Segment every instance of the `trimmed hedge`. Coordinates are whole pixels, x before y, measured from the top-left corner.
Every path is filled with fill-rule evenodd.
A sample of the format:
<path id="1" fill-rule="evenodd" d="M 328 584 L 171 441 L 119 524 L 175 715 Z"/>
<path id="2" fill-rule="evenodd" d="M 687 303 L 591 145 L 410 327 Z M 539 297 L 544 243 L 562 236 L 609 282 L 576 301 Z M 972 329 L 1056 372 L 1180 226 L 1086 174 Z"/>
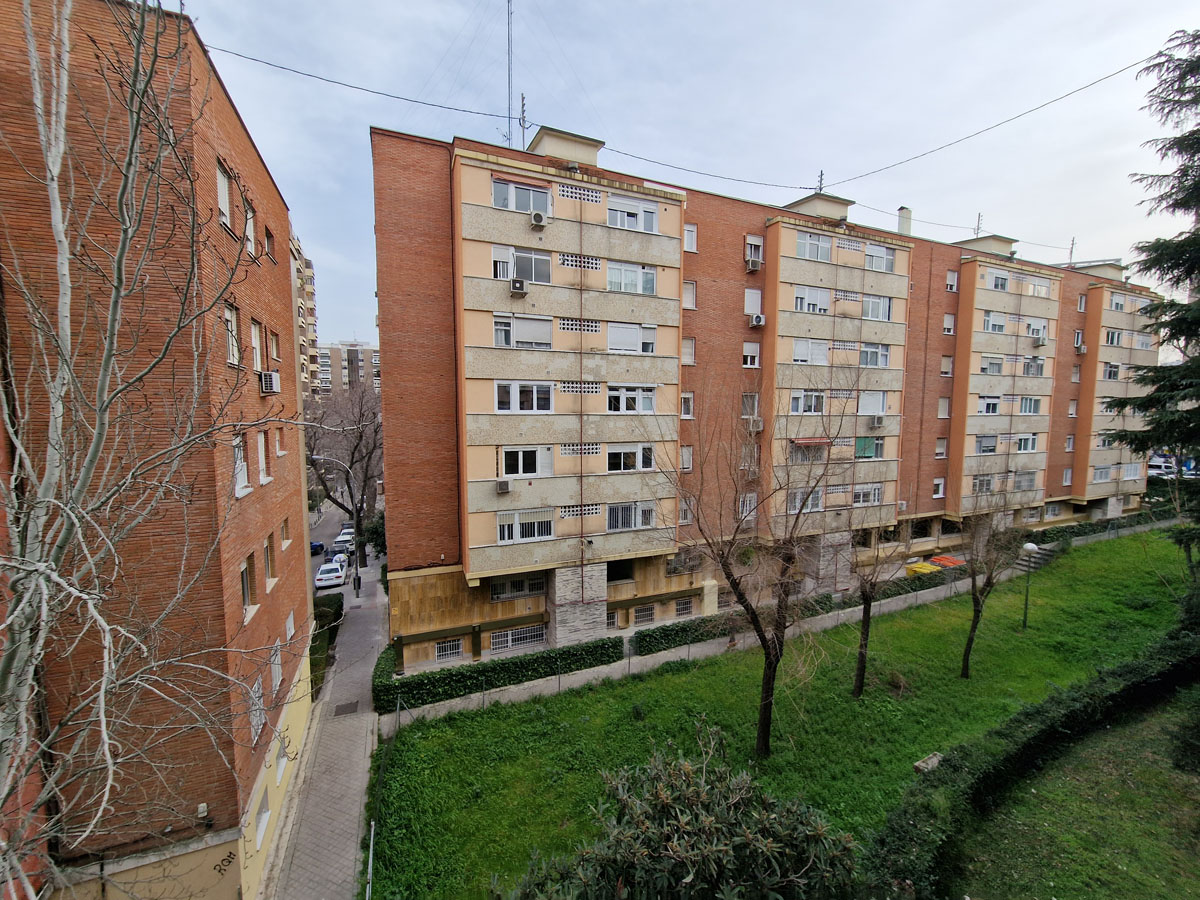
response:
<path id="1" fill-rule="evenodd" d="M 333 646 L 344 617 L 344 596 L 342 592 L 327 594 L 317 595 L 314 599 L 314 622 L 317 630 L 328 630 L 328 643 Z"/>
<path id="2" fill-rule="evenodd" d="M 731 635 L 748 626 L 745 616 L 739 612 L 726 612 L 717 615 L 683 620 L 656 627 L 638 631 L 632 637 L 631 648 L 634 655 L 647 655 L 685 645 Z"/>
<path id="3" fill-rule="evenodd" d="M 396 663 L 395 650 L 390 646 L 381 653 L 373 672 L 372 687 L 373 706 L 377 713 L 394 712 L 400 704 L 411 708 L 555 675 L 577 671 L 619 661 L 624 658 L 624 639 L 619 637 L 610 637 L 589 642 L 514 656 L 399 677 L 394 676 Z"/>
<path id="4" fill-rule="evenodd" d="M 935 898 L 944 895 L 943 877 L 953 863 L 954 843 L 977 811 L 982 811 L 1030 771 L 1069 742 L 1100 727 L 1125 711 L 1152 705 L 1178 687 L 1200 679 L 1200 635 L 1178 631 L 1159 642 L 1138 659 L 1099 671 L 1094 680 L 1054 693 L 1040 703 L 1024 707 L 1002 725 L 979 738 L 951 749 L 936 769 L 924 775 L 910 787 L 865 848 L 862 872 L 874 898 Z"/>
<path id="5" fill-rule="evenodd" d="M 1057 543 L 1063 540 L 1107 532 L 1110 528 L 1123 529 L 1156 522 L 1172 514 L 1170 510 L 1146 509 L 1133 514 L 1116 518 L 1080 522 L 1061 526 L 1054 526 L 1038 531 L 1030 531 L 1027 539 L 1040 546 Z"/>

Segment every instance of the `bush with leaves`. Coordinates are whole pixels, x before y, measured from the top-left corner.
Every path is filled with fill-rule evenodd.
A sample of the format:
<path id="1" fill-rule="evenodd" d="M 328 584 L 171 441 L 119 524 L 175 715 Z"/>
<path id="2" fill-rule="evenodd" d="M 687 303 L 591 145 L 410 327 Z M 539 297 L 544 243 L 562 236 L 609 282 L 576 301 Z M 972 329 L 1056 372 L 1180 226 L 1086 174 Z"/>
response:
<path id="1" fill-rule="evenodd" d="M 701 722 L 697 726 L 700 755 L 695 761 L 657 751 L 647 765 L 605 776 L 607 801 L 596 808 L 603 832 L 600 839 L 571 857 L 546 861 L 535 857 L 522 883 L 508 896 L 513 900 L 646 900 L 650 898 L 762 898 L 830 900 L 852 896 L 855 847 L 849 835 L 836 832 L 820 813 L 797 800 L 780 801 L 765 793 L 745 772 L 734 774 L 726 762 L 720 731 Z M 493 898 L 505 896 L 493 886 Z"/>
<path id="2" fill-rule="evenodd" d="M 1184 711 L 1183 720 L 1171 731 L 1171 752 L 1173 765 L 1182 771 L 1200 775 L 1200 686 L 1195 686 L 1182 694 L 1181 701 Z"/>

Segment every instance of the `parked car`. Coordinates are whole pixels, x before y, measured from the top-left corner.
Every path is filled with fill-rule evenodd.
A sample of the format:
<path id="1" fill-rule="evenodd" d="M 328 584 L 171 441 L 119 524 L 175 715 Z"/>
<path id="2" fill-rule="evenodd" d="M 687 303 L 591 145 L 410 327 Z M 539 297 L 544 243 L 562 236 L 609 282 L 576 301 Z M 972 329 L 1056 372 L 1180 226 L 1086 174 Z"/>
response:
<path id="1" fill-rule="evenodd" d="M 341 564 L 334 562 L 322 564 L 314 579 L 314 586 L 316 590 L 345 585 L 347 576 L 347 569 Z"/>
<path id="2" fill-rule="evenodd" d="M 310 556 L 314 556 L 323 553 L 325 549 L 325 543 L 318 541 L 310 542 Z"/>
<path id="3" fill-rule="evenodd" d="M 354 541 L 353 537 L 345 538 L 340 536 L 333 543 L 330 548 L 334 554 L 341 553 L 349 553 L 353 545 Z"/>
<path id="4" fill-rule="evenodd" d="M 1168 458 L 1154 458 L 1149 461 L 1147 468 L 1147 473 L 1149 477 L 1159 477 L 1167 479 L 1174 479 L 1178 473 L 1174 462 Z"/>

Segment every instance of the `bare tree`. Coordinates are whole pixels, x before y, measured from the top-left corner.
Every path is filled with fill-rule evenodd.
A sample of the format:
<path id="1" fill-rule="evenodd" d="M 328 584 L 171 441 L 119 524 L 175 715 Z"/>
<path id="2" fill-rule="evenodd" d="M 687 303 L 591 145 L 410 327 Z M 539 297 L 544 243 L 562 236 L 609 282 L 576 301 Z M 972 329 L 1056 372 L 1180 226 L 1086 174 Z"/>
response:
<path id="1" fill-rule="evenodd" d="M 965 557 L 965 570 L 970 582 L 972 606 L 972 618 L 963 652 L 960 677 L 970 679 L 971 654 L 987 601 L 999 581 L 999 575 L 1017 561 L 1022 543 L 1022 532 L 1012 526 L 1012 512 L 1008 510 L 1008 494 L 1002 490 L 991 494 L 977 494 L 973 514 L 963 518 L 961 550 Z"/>
<path id="2" fill-rule="evenodd" d="M 868 530 L 865 534 L 868 543 L 866 552 L 856 554 L 855 573 L 859 601 L 862 609 L 852 693 L 853 698 L 860 698 L 864 692 L 873 609 L 883 583 L 896 575 L 902 560 L 908 557 L 911 546 L 911 525 L 906 521 L 893 527 Z"/>
<path id="3" fill-rule="evenodd" d="M 382 420 L 380 398 L 371 386 L 361 384 L 347 391 L 335 393 L 312 404 L 306 412 L 309 427 L 305 430 L 306 446 L 313 476 L 321 494 L 354 520 L 360 566 L 366 566 L 366 544 L 361 523 L 375 512 L 378 479 L 382 478 Z M 337 460 L 341 465 L 330 466 L 317 457 Z"/>
<path id="4" fill-rule="evenodd" d="M 283 408 L 247 417 L 242 412 L 243 369 L 226 365 L 226 352 L 240 352 L 223 319 L 224 303 L 244 277 L 248 262 L 242 240 L 231 256 L 205 237 L 212 212 L 199 204 L 193 146 L 206 101 L 189 57 L 187 20 L 149 4 L 110 4 L 111 26 L 77 49 L 70 0 L 23 1 L 21 22 L 29 71 L 30 119 L 0 118 L 6 168 L 22 173 L 0 188 L 4 249 L 0 254 L 0 394 L 3 531 L 0 579 L 6 586 L 0 635 L 0 879 L 16 897 L 42 897 L 57 884 L 59 862 L 108 848 L 127 853 L 169 832 L 184 837 L 204 828 L 182 786 L 190 747 L 224 763 L 215 780 L 235 784 L 234 760 L 272 704 L 247 688 L 268 661 L 272 648 L 241 646 L 225 625 L 217 537 L 224 524 L 218 495 L 234 487 L 213 482 L 213 453 L 234 455 L 248 426 L 282 418 Z M 43 210 L 46 217 L 30 235 L 28 210 Z"/>

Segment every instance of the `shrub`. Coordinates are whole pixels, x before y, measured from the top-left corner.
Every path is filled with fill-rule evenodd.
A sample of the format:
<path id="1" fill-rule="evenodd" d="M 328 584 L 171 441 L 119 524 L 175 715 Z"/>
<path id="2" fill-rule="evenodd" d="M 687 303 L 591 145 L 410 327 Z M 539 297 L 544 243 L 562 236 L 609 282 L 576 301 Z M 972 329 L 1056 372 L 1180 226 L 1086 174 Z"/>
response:
<path id="1" fill-rule="evenodd" d="M 607 801 L 596 809 L 602 831 L 601 838 L 572 857 L 547 861 L 535 858 L 525 878 L 509 896 L 515 900 L 609 900 L 617 898 L 822 898 L 850 897 L 853 881 L 854 844 L 848 835 L 835 832 L 820 813 L 797 800 L 780 801 L 767 794 L 745 772 L 734 774 L 725 761 L 719 730 L 699 725 L 700 759 L 668 758 L 664 752 L 655 752 L 647 765 L 605 776 Z M 502 896 L 493 884 L 492 897 Z"/>
<path id="2" fill-rule="evenodd" d="M 624 658 L 624 640 L 618 636 L 584 643 L 513 656 L 396 678 L 394 674 L 396 665 L 395 650 L 391 647 L 385 648 L 378 659 L 373 674 L 372 691 L 374 710 L 381 713 L 393 712 L 400 703 L 410 708 L 555 675 L 581 670 L 619 661 Z"/>
<path id="3" fill-rule="evenodd" d="M 1182 771 L 1200 775 L 1200 687 L 1194 687 L 1184 694 L 1182 705 L 1184 709 L 1183 720 L 1171 731 L 1171 745 L 1172 763 Z"/>
<path id="4" fill-rule="evenodd" d="M 632 651 L 637 655 L 647 655 L 676 647 L 731 635 L 746 626 L 745 616 L 738 611 L 711 616 L 687 619 L 636 632 L 632 638 Z"/>
<path id="5" fill-rule="evenodd" d="M 866 848 L 862 861 L 865 878 L 875 897 L 940 897 L 942 875 L 951 847 L 976 810 L 986 807 L 1045 757 L 1060 749 L 1064 744 L 1101 726 L 1124 710 L 1147 706 L 1178 686 L 1200 678 L 1200 637 L 1180 631 L 1160 641 L 1141 658 L 1099 671 L 1094 679 L 1065 690 L 1058 690 L 1041 703 L 1022 708 L 1003 725 L 949 751 L 939 766 L 911 786 Z"/>
<path id="6" fill-rule="evenodd" d="M 336 640 L 337 635 L 344 617 L 344 598 L 341 592 L 319 595 L 314 598 L 314 618 L 317 631 L 328 631 L 328 642 L 331 646 Z"/>

